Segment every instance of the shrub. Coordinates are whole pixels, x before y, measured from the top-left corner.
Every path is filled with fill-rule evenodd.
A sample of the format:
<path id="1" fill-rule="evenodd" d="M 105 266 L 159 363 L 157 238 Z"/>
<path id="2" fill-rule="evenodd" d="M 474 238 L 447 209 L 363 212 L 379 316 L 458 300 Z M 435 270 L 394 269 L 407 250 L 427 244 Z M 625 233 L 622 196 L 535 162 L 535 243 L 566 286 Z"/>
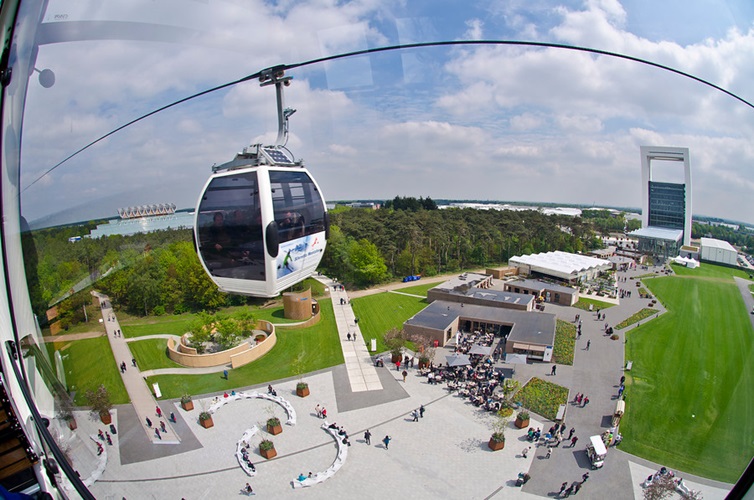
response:
<path id="1" fill-rule="evenodd" d="M 568 389 L 564 387 L 551 383 L 535 377 L 530 380 L 516 395 L 517 399 L 524 406 L 530 410 L 550 420 L 554 420 L 560 405 L 567 403 L 568 393 Z"/>
<path id="2" fill-rule="evenodd" d="M 518 420 L 522 420 L 522 421 L 530 419 L 530 415 L 528 411 L 526 410 L 522 410 L 518 413 L 517 418 Z"/>
<path id="3" fill-rule="evenodd" d="M 210 413 L 206 411 L 202 411 L 199 415 L 199 417 L 198 417 L 200 421 L 205 421 L 211 419 L 212 417 Z"/>
<path id="4" fill-rule="evenodd" d="M 298 390 L 302 390 L 308 388 L 308 383 L 302 381 L 297 383 L 296 388 Z"/>
<path id="5" fill-rule="evenodd" d="M 182 404 L 185 404 L 192 401 L 192 397 L 188 394 L 183 394 L 185 395 L 181 396 L 181 400 L 180 400 Z"/>
<path id="6" fill-rule="evenodd" d="M 276 417 L 272 417 L 267 420 L 267 424 L 269 427 L 273 427 L 280 426 L 281 424 L 280 419 Z"/>

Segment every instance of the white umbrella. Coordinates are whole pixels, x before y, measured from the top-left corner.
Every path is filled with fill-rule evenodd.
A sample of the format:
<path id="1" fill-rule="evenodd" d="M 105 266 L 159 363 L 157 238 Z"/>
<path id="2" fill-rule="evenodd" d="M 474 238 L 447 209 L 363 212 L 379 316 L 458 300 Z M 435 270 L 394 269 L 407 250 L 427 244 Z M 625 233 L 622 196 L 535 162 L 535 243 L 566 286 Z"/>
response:
<path id="1" fill-rule="evenodd" d="M 487 356 L 491 354 L 493 347 L 489 346 L 479 345 L 481 344 L 476 344 L 470 349 L 469 354 Z"/>

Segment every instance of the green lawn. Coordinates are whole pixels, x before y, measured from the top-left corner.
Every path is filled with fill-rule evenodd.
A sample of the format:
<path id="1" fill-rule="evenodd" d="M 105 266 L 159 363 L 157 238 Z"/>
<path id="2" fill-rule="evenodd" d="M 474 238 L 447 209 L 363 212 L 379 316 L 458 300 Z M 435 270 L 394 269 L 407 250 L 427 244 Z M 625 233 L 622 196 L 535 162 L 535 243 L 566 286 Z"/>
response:
<path id="1" fill-rule="evenodd" d="M 130 316 L 118 313 L 119 323 L 125 337 L 130 338 L 153 335 L 165 334 L 182 335 L 188 331 L 192 322 L 196 319 L 197 315 L 188 313 L 179 315 L 172 315 L 141 317 Z M 237 306 L 221 310 L 218 314 L 229 315 L 241 311 L 251 311 L 256 319 L 269 321 L 276 324 L 294 323 L 298 321 L 285 318 L 282 304 L 264 308 L 248 306 Z"/>
<path id="2" fill-rule="evenodd" d="M 615 304 L 610 302 L 606 302 L 593 298 L 588 298 L 581 295 L 577 303 L 572 306 L 587 311 L 588 311 L 591 304 L 595 312 L 598 309 L 607 309 L 614 306 Z"/>
<path id="3" fill-rule="evenodd" d="M 392 328 L 401 329 L 405 321 L 427 306 L 426 299 L 408 296 L 394 293 L 386 292 L 353 299 L 351 304 L 355 314 L 359 319 L 359 327 L 368 346 L 371 338 L 377 339 L 377 352 L 384 352 L 388 350 L 382 340 L 383 334 Z"/>
<path id="4" fill-rule="evenodd" d="M 395 290 L 396 292 L 412 294 L 416 295 L 420 295 L 426 298 L 428 290 L 438 286 L 442 283 L 425 283 L 409 287 L 399 289 Z"/>
<path id="5" fill-rule="evenodd" d="M 147 378 L 149 384 L 158 382 L 164 398 L 177 398 L 184 394 L 199 395 L 252 385 L 297 375 L 292 361 L 298 357 L 299 353 L 303 353 L 301 370 L 305 373 L 337 365 L 344 362 L 333 314 L 332 304 L 330 300 L 320 300 L 322 318 L 319 323 L 311 327 L 302 329 L 290 328 L 277 328 L 277 344 L 269 353 L 258 360 L 245 366 L 230 371 L 228 381 L 224 380 L 220 374 L 196 375 L 161 375 Z"/>
<path id="6" fill-rule="evenodd" d="M 133 356 L 137 361 L 140 370 L 147 370 L 165 368 L 182 368 L 182 365 L 174 362 L 167 357 L 167 339 L 145 339 L 147 340 L 133 341 L 128 344 Z M 126 362 L 130 366 L 130 360 Z"/>
<path id="7" fill-rule="evenodd" d="M 643 308 L 623 321 L 615 325 L 615 329 L 620 330 L 628 326 L 652 316 L 656 315 L 658 313 L 657 309 L 651 308 Z"/>
<path id="8" fill-rule="evenodd" d="M 734 276 L 746 279 L 748 279 L 751 273 L 739 268 L 731 268 L 723 266 L 719 266 L 706 263 L 702 263 L 699 267 L 692 269 L 676 264 L 670 264 L 675 274 L 679 276 L 686 276 L 712 278 L 725 278 L 729 279 Z"/>
<path id="9" fill-rule="evenodd" d="M 696 279 L 690 278 L 695 270 L 680 268 L 686 277 L 670 277 L 645 280 L 646 286 L 666 304 L 668 313 L 627 333 L 626 359 L 634 361 L 626 392 L 627 412 L 621 427 L 624 438 L 622 448 L 626 451 L 673 468 L 723 481 L 734 482 L 754 455 L 754 404 L 751 396 L 754 392 L 754 333 L 738 289 L 730 277 L 733 270 L 704 264 Z"/>
<path id="10" fill-rule="evenodd" d="M 92 339 L 80 340 L 69 343 L 67 348 L 63 349 L 61 353 L 66 374 L 66 381 L 70 391 L 75 391 L 74 404 L 86 407 L 85 391 L 89 389 L 95 390 L 102 383 L 110 391 L 111 401 L 115 404 L 121 404 L 129 402 L 129 398 L 122 380 L 108 340 L 105 336 Z M 118 360 L 118 362 L 125 361 L 129 362 L 131 360 Z"/>

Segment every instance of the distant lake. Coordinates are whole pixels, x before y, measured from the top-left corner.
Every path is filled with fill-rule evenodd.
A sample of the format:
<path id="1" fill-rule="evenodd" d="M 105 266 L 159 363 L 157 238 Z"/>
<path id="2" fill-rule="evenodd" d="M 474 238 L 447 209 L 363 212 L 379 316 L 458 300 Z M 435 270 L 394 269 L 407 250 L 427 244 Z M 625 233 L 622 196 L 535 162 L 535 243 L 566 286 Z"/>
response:
<path id="1" fill-rule="evenodd" d="M 129 219 L 114 219 L 105 224 L 100 224 L 95 229 L 90 232 L 89 237 L 93 238 L 97 238 L 114 235 L 130 235 L 140 233 L 146 233 L 159 230 L 172 229 L 180 229 L 193 228 L 194 220 L 194 212 L 180 212 L 169 215 L 145 217 Z"/>

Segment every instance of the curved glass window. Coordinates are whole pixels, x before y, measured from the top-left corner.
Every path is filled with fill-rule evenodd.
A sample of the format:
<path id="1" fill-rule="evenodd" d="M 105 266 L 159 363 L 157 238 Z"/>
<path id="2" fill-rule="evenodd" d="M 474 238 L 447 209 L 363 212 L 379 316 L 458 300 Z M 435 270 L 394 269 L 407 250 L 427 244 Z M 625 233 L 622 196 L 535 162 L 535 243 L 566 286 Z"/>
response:
<path id="1" fill-rule="evenodd" d="M 281 243 L 305 236 L 325 231 L 325 207 L 321 196 L 315 184 L 305 171 L 270 171 L 270 177 L 271 189 L 275 220 L 278 225 Z"/>

